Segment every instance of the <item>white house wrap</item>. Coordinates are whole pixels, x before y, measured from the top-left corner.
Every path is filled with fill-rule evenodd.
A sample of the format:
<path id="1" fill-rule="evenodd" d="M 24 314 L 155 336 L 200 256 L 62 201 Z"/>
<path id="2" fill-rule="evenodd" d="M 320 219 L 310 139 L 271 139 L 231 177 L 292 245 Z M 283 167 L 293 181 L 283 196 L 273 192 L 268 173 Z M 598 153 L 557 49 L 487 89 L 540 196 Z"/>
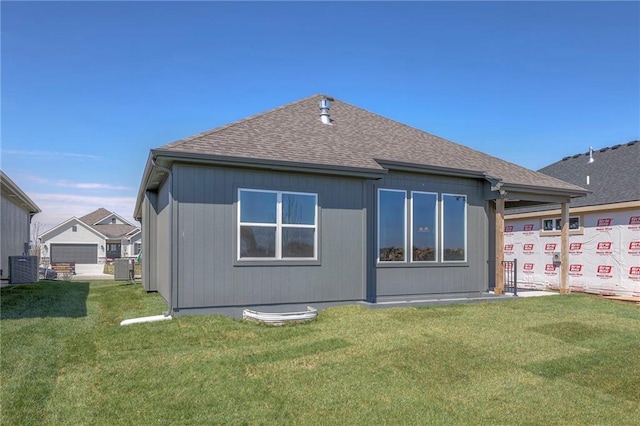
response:
<path id="1" fill-rule="evenodd" d="M 621 211 L 607 211 L 570 215 L 580 217 L 581 229 L 571 231 L 569 243 L 569 288 L 573 291 L 622 296 L 640 296 L 640 208 Z M 533 217 L 506 221 L 504 240 L 505 260 L 517 259 L 517 274 L 519 287 L 541 289 L 548 288 L 557 289 L 559 285 L 560 264 L 553 261 L 553 254 L 560 251 L 560 233 L 541 230 L 545 220 Z"/>

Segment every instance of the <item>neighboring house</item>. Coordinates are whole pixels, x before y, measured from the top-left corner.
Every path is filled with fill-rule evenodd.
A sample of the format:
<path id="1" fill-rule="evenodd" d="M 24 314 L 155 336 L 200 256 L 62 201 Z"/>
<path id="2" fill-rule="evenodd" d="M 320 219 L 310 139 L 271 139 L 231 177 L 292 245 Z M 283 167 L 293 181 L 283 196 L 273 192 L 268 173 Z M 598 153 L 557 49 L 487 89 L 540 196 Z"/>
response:
<path id="1" fill-rule="evenodd" d="M 0 205 L 1 232 L 0 237 L 0 278 L 7 278 L 9 273 L 8 257 L 12 256 L 29 254 L 30 234 L 30 227 L 33 216 L 42 211 L 4 172 L 0 171 L 0 190 L 1 194 Z"/>
<path id="2" fill-rule="evenodd" d="M 143 286 L 148 291 L 157 291 L 166 299 L 174 315 L 217 312 L 237 315 L 239 308 L 248 306 L 272 311 L 301 309 L 310 303 L 320 307 L 336 303 L 367 302 L 371 303 L 478 296 L 500 279 L 501 268 L 494 269 L 496 257 L 501 256 L 503 207 L 545 202 L 568 203 L 571 197 L 585 195 L 585 189 L 504 161 L 340 101 L 318 95 L 151 150 L 142 180 L 133 217 L 142 222 L 143 246 Z"/>
<path id="3" fill-rule="evenodd" d="M 114 212 L 110 212 L 102 207 L 95 211 L 79 218 L 73 217 L 41 234 L 42 254 L 44 263 L 72 262 L 83 265 L 104 263 L 108 260 L 124 257 L 134 257 L 141 251 L 141 230 L 130 223 Z"/>
<path id="4" fill-rule="evenodd" d="M 540 172 L 587 188 L 592 192 L 586 196 L 572 201 L 570 205 L 569 286 L 574 291 L 626 296 L 640 296 L 640 141 L 625 143 L 582 154 L 567 157 L 540 170 Z M 560 238 L 558 228 L 561 223 L 558 206 L 542 208 L 521 209 L 508 213 L 505 219 L 505 258 L 518 260 L 518 281 L 523 288 L 557 288 L 559 284 L 558 269 L 552 258 L 554 252 L 559 251 Z"/>

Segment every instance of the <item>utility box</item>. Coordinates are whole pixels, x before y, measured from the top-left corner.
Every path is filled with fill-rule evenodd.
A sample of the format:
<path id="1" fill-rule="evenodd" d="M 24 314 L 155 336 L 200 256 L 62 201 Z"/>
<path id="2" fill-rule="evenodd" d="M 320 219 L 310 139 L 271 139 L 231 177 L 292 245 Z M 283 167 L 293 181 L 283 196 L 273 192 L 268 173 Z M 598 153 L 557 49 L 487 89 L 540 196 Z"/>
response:
<path id="1" fill-rule="evenodd" d="M 553 252 L 553 263 L 557 263 L 557 264 L 561 263 L 561 253 L 559 252 Z"/>
<path id="2" fill-rule="evenodd" d="M 114 279 L 117 281 L 126 281 L 133 280 L 134 274 L 134 259 L 114 259 Z"/>
<path id="3" fill-rule="evenodd" d="M 12 284 L 35 283 L 38 281 L 38 260 L 37 256 L 9 256 L 9 283 Z"/>

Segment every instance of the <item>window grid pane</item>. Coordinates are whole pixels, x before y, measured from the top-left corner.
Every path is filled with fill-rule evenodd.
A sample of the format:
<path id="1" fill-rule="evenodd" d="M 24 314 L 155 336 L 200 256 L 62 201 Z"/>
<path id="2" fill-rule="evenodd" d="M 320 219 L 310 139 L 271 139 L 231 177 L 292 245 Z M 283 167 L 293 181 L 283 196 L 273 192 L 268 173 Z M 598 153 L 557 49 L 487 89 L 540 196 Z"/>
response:
<path id="1" fill-rule="evenodd" d="M 276 251 L 276 227 L 246 226 L 241 226 L 240 229 L 241 238 L 240 243 L 240 257 L 258 258 L 275 257 Z"/>
<path id="2" fill-rule="evenodd" d="M 406 191 L 379 190 L 378 205 L 378 229 L 379 247 L 378 252 L 380 261 L 405 261 L 406 233 Z"/>
<path id="3" fill-rule="evenodd" d="M 466 261 L 466 196 L 460 195 L 443 194 L 442 196 L 443 248 L 443 261 Z"/>
<path id="4" fill-rule="evenodd" d="M 277 193 L 273 192 L 263 192 L 243 190 L 240 193 L 240 206 L 241 210 L 240 215 L 240 221 L 243 223 L 263 223 L 276 224 Z"/>
<path id="5" fill-rule="evenodd" d="M 282 224 L 298 224 L 315 225 L 315 215 L 316 197 L 313 195 L 290 193 L 282 193 Z"/>
<path id="6" fill-rule="evenodd" d="M 412 192 L 412 261 L 416 262 L 431 261 L 437 261 L 437 194 L 429 193 Z"/>
<path id="7" fill-rule="evenodd" d="M 313 258 L 315 255 L 315 228 L 297 228 L 283 227 L 282 232 L 282 258 Z"/>

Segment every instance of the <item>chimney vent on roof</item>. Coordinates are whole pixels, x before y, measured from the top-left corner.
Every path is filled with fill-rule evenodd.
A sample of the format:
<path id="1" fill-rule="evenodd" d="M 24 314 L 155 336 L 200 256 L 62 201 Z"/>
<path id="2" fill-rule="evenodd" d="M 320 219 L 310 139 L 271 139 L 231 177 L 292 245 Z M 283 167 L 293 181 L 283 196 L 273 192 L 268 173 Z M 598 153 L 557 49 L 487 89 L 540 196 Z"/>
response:
<path id="1" fill-rule="evenodd" d="M 323 97 L 320 101 L 319 105 L 320 109 L 320 118 L 323 124 L 332 124 L 331 121 L 329 113 L 329 108 L 330 110 L 331 103 L 334 99 L 330 97 L 324 96 Z"/>

